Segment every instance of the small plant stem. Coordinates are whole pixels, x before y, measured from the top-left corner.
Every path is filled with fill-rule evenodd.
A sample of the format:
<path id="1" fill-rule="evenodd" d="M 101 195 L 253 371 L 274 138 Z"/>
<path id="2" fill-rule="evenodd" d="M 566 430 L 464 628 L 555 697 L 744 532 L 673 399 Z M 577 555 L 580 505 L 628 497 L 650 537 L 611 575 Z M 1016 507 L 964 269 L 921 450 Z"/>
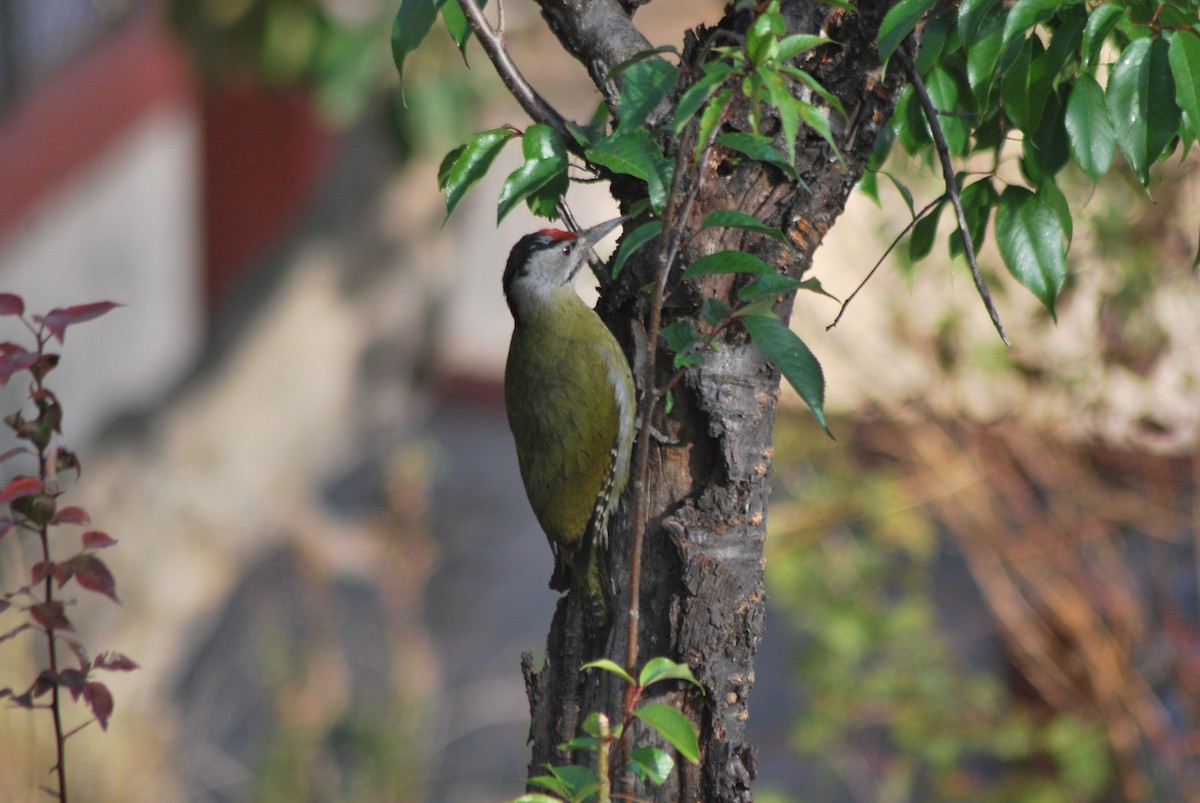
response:
<path id="1" fill-rule="evenodd" d="M 58 782 L 57 798 L 62 803 L 67 803 L 68 797 L 65 756 L 65 740 L 61 711 L 61 691 L 58 681 L 57 641 L 55 628 L 46 627 L 49 669 L 52 679 L 50 708 L 54 725 L 56 756 L 55 771 Z M 47 494 L 51 475 L 47 445 L 37 444 L 40 479 L 42 483 L 42 492 Z M 48 567 L 51 561 L 49 538 L 49 524 L 44 522 L 37 527 L 42 550 L 42 559 Z M 44 598 L 47 605 L 53 601 L 53 572 L 47 572 L 44 582 Z M 33 389 L 35 397 L 44 391 L 41 376 L 35 372 L 33 380 Z M 43 353 L 46 341 L 43 333 L 39 331 L 37 339 L 39 355 Z"/>
<path id="2" fill-rule="evenodd" d="M 58 781 L 58 800 L 62 803 L 67 803 L 68 798 L 65 762 L 65 738 L 61 716 L 60 695 L 61 689 L 57 682 L 58 670 L 55 629 L 46 628 L 49 669 L 54 681 L 51 687 L 51 699 L 50 708 L 54 725 L 56 753 L 56 763 L 54 767 Z M 39 533 L 42 547 L 43 559 L 47 564 L 50 560 L 48 533 L 48 525 L 42 524 Z M 53 601 L 53 576 L 51 572 L 45 579 L 45 599 L 47 603 Z M 45 482 L 46 472 L 43 467 L 42 476 Z M 39 456 L 44 460 L 44 454 Z"/>
<path id="3" fill-rule="evenodd" d="M 613 740 L 612 738 L 609 719 L 601 712 L 597 719 L 600 747 L 597 757 L 597 777 L 598 781 L 597 798 L 598 803 L 610 803 L 611 797 L 611 780 L 609 776 L 609 763 Z"/>
<path id="4" fill-rule="evenodd" d="M 639 646 L 641 558 L 649 514 L 649 502 L 647 494 L 649 467 L 649 450 L 654 412 L 664 392 L 656 387 L 656 359 L 667 281 L 682 240 L 682 230 L 690 214 L 692 205 L 699 190 L 708 154 L 715 136 L 715 129 L 696 160 L 697 170 L 695 180 L 680 204 L 678 199 L 681 178 L 688 164 L 687 149 L 678 146 L 675 170 L 663 214 L 663 230 L 660 237 L 657 263 L 658 269 L 650 304 L 646 343 L 646 357 L 642 382 L 643 394 L 640 410 L 640 429 L 634 461 L 633 496 L 634 512 L 631 551 L 625 670 L 636 678 Z M 629 727 L 638 690 L 630 685 L 624 695 L 625 726 L 620 738 L 619 765 L 623 765 L 630 753 L 631 731 Z M 631 772 L 627 772 L 624 787 L 632 789 Z"/>
<path id="5" fill-rule="evenodd" d="M 504 20 L 502 11 L 498 23 L 498 30 L 491 27 L 476 0 L 457 0 L 474 34 L 508 90 L 531 118 L 538 122 L 550 125 L 562 138 L 569 149 L 576 151 L 582 150 L 567 130 L 565 118 L 536 91 L 518 68 L 506 48 L 504 40 Z"/>
<path id="6" fill-rule="evenodd" d="M 977 263 L 975 248 L 958 189 L 948 144 L 935 107 L 915 65 L 902 48 L 893 54 L 907 74 L 929 125 L 943 174 L 946 192 L 955 212 L 957 227 L 963 242 L 964 251 L 976 289 L 999 336 L 1006 346 L 1012 346 Z"/>

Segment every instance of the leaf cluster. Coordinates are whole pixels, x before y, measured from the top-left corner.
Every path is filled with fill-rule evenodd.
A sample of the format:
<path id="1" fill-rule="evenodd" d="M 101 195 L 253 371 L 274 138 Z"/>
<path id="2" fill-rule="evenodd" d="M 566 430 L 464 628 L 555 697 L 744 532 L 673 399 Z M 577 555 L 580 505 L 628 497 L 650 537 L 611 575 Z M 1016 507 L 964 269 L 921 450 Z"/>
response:
<path id="1" fill-rule="evenodd" d="M 115 579 L 98 552 L 118 543 L 105 532 L 88 528 L 91 516 L 81 507 L 59 505 L 64 492 L 60 480 L 72 471 L 78 477 L 81 467 L 78 457 L 58 444 L 63 416 L 62 405 L 43 380 L 59 364 L 59 355 L 48 350 L 53 340 L 63 345 L 68 327 L 98 318 L 118 306 L 108 301 L 55 309 L 46 314 L 26 316 L 24 300 L 14 294 L 0 293 L 0 317 L 15 317 L 34 337 L 33 349 L 14 342 L 0 342 L 0 386 L 22 373 L 29 374 L 28 398 L 33 411 L 19 410 L 2 419 L 17 440 L 26 442 L 0 454 L 0 464 L 22 457 L 35 459 L 38 473 L 12 477 L 0 491 L 0 505 L 7 507 L 7 515 L 0 515 L 0 540 L 13 533 L 24 533 L 38 540 L 42 557 L 29 570 L 29 583 L 16 590 L 0 593 L 0 615 L 10 609 L 28 616 L 24 622 L 0 634 L 0 643 L 26 632 L 44 635 L 50 662 L 23 693 L 0 687 L 0 697 L 23 709 L 53 708 L 58 756 L 59 789 L 50 791 L 61 799 L 66 799 L 63 747 L 66 738 L 93 720 L 105 731 L 114 708 L 113 698 L 106 685 L 94 677 L 95 671 L 128 671 L 138 668 L 134 661 L 118 653 L 89 654 L 79 640 L 69 634 L 76 630 L 66 614 L 66 606 L 75 602 L 56 597 L 73 580 L 79 587 L 118 602 Z M 66 690 L 74 701 L 83 700 L 93 718 L 69 733 L 62 733 L 59 712 L 59 690 Z M 60 529 L 68 527 L 83 527 L 76 552 L 66 559 L 52 559 L 51 538 L 61 543 Z M 76 658 L 77 667 L 61 668 L 57 657 L 60 643 Z M 50 693 L 50 703 L 38 702 Z"/>
<path id="2" fill-rule="evenodd" d="M 599 755 L 599 772 L 581 765 L 545 766 L 548 774 L 531 777 L 527 782 L 551 794 L 529 793 L 515 799 L 512 803 L 589 803 L 608 803 L 611 780 L 605 776 L 610 750 L 637 719 L 676 750 L 680 756 L 693 763 L 699 762 L 700 752 L 696 728 L 678 708 L 660 703 L 638 704 L 647 689 L 656 684 L 672 681 L 683 681 L 702 688 L 687 665 L 660 656 L 647 662 L 635 679 L 622 667 L 607 658 L 584 664 L 581 670 L 598 669 L 615 675 L 632 689 L 629 706 L 619 724 L 611 726 L 608 717 L 595 711 L 588 715 L 581 726 L 585 734 L 559 746 L 565 752 L 582 750 Z M 663 784 L 675 765 L 674 758 L 666 751 L 654 745 L 644 745 L 631 749 L 626 769 L 646 783 Z"/>
<path id="3" fill-rule="evenodd" d="M 1151 166 L 1178 151 L 1186 156 L 1200 132 L 1200 1 L 1184 0 L 1156 3 L 1137 0 L 1089 3 L 1078 0 L 1019 0 L 1011 4 L 993 0 L 901 0 L 886 16 L 879 34 L 880 57 L 886 62 L 915 30 L 920 32 L 920 47 L 914 63 L 927 88 L 952 158 L 991 155 L 992 167 L 979 174 L 958 173 L 957 184 L 973 244 L 977 249 L 993 224 L 999 250 L 1008 271 L 1052 313 L 1067 276 L 1067 254 L 1073 231 L 1073 214 L 1058 185 L 1061 172 L 1070 164 L 1094 182 L 1113 170 L 1117 151 L 1142 185 L 1149 188 Z M 934 158 L 934 136 L 911 85 L 899 100 L 889 133 L 871 162 L 878 169 L 895 141 L 911 154 Z M 945 198 L 912 231 L 910 254 L 917 261 L 931 252 Z M 964 253 L 962 238 L 956 226 L 947 243 L 952 256 Z M 1015 157 L 1020 179 L 1000 176 L 1001 164 Z M 863 188 L 877 197 L 874 175 L 866 176 Z"/>

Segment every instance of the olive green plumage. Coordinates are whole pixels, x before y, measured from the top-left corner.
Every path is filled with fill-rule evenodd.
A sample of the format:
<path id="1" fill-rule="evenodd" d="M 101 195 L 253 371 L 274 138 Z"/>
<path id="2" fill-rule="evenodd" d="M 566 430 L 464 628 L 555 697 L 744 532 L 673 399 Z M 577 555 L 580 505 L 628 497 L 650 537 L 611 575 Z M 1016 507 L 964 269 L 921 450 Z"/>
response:
<path id="1" fill-rule="evenodd" d="M 505 274 L 505 290 L 515 323 L 505 374 L 505 401 L 522 477 L 530 504 L 555 553 L 555 573 L 550 585 L 560 591 L 572 584 L 585 593 L 593 625 L 608 622 L 608 586 L 601 567 L 601 551 L 606 543 L 608 521 L 628 480 L 632 446 L 634 390 L 629 366 L 617 342 L 598 316 L 574 293 L 571 282 L 592 243 L 620 221 L 614 221 L 583 232 L 577 238 L 564 232 L 545 231 L 526 237 L 515 247 Z"/>

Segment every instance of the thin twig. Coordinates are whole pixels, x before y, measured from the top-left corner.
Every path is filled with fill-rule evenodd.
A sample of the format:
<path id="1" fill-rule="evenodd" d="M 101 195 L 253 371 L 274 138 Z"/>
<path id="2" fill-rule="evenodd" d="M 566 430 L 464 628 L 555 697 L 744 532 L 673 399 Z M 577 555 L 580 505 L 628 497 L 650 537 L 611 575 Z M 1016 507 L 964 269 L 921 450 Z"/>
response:
<path id="1" fill-rule="evenodd" d="M 978 266 L 974 245 L 961 201 L 947 142 L 931 98 L 913 62 L 902 48 L 895 51 L 894 56 L 907 74 L 929 124 L 941 166 L 947 194 L 955 210 L 957 226 L 963 241 L 964 250 L 976 289 L 1001 339 L 1007 346 L 1011 344 Z"/>
<path id="2" fill-rule="evenodd" d="M 475 0 L 457 0 L 473 32 L 508 90 L 532 119 L 550 126 L 561 136 L 569 149 L 578 149 L 577 144 L 567 130 L 565 118 L 536 91 L 520 71 L 506 49 L 502 36 L 490 26 L 480 7 Z"/>
<path id="3" fill-rule="evenodd" d="M 842 303 L 834 320 L 826 328 L 827 332 L 839 323 L 850 303 L 865 286 L 881 266 L 884 261 L 896 247 L 912 230 L 919 221 L 932 211 L 935 207 L 946 199 L 946 195 L 942 195 L 932 201 L 920 210 L 896 237 L 892 241 L 868 273 Z"/>
<path id="4" fill-rule="evenodd" d="M 651 299 L 645 349 L 646 357 L 643 371 L 639 434 L 634 462 L 633 528 L 630 561 L 630 574 L 625 667 L 628 673 L 636 677 L 639 646 L 641 556 L 649 517 L 647 488 L 649 472 L 649 450 L 654 412 L 664 393 L 655 387 L 658 340 L 667 281 L 682 240 L 681 231 L 690 216 L 691 208 L 702 183 L 704 169 L 718 126 L 705 144 L 696 161 L 698 167 L 695 178 L 681 204 L 677 201 L 681 179 L 686 171 L 689 149 L 677 145 L 676 165 L 663 214 L 663 231 L 660 237 L 657 259 L 658 270 Z M 631 729 L 626 728 L 621 737 L 621 764 L 629 754 Z M 626 688 L 623 707 L 628 716 L 633 711 L 635 689 L 631 686 Z M 627 777 L 624 786 L 631 789 L 631 779 Z"/>

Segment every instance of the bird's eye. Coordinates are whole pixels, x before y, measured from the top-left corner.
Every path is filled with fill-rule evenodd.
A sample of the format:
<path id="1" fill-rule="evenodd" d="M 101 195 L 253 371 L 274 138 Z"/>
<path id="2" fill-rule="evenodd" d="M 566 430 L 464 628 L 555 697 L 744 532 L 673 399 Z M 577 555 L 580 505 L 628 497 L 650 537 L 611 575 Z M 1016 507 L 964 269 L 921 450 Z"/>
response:
<path id="1" fill-rule="evenodd" d="M 562 245 L 561 248 L 561 252 L 564 256 L 571 252 L 571 245 Z"/>

